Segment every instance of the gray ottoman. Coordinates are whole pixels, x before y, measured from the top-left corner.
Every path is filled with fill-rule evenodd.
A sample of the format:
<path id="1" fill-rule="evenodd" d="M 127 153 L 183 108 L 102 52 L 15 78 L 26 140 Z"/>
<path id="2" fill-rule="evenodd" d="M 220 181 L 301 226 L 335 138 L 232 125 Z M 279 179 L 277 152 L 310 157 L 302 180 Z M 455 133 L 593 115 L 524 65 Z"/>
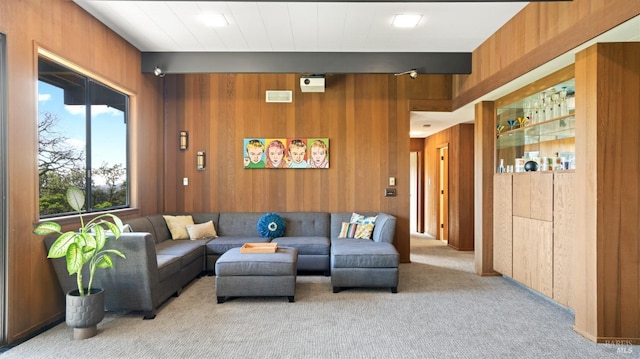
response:
<path id="1" fill-rule="evenodd" d="M 218 303 L 224 303 L 226 297 L 251 296 L 287 296 L 290 302 L 294 301 L 295 292 L 298 254 L 297 249 L 288 247 L 278 247 L 277 252 L 273 253 L 240 253 L 240 248 L 233 248 L 225 252 L 215 263 L 216 283 L 216 294 Z"/>

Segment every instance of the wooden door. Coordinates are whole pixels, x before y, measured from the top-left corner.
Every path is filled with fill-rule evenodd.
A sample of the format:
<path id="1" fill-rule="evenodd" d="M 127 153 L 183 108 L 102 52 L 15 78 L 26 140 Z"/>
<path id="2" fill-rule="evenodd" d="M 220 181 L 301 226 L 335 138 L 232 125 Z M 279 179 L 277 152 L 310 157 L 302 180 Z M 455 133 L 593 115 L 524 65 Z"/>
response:
<path id="1" fill-rule="evenodd" d="M 441 147 L 439 153 L 440 158 L 439 165 L 439 240 L 448 241 L 448 207 L 449 201 L 448 192 L 448 147 Z"/>

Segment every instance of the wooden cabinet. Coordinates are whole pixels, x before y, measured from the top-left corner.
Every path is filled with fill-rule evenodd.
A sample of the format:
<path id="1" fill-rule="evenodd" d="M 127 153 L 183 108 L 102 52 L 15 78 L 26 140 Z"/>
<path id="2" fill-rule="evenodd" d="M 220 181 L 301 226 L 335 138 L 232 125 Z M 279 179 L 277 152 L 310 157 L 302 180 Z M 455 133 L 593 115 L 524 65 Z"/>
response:
<path id="1" fill-rule="evenodd" d="M 493 266 L 494 270 L 504 275 L 511 277 L 513 276 L 512 269 L 513 264 L 512 257 L 512 243 L 513 239 L 512 234 L 513 218 L 512 203 L 512 180 L 513 176 L 506 174 L 494 175 L 494 195 L 493 200 L 494 204 L 493 247 L 493 257 L 494 261 Z"/>
<path id="2" fill-rule="evenodd" d="M 567 172 L 559 172 L 554 174 L 553 215 L 553 279 L 553 299 L 559 303 L 569 307 L 573 307 L 572 288 L 572 270 L 573 264 L 571 258 L 576 233 L 575 216 L 575 173 L 571 171 Z"/>
<path id="3" fill-rule="evenodd" d="M 517 173 L 513 175 L 513 278 L 518 281 L 550 297 L 553 295 L 553 209 L 553 173 Z"/>
<path id="4" fill-rule="evenodd" d="M 553 299 L 563 305 L 571 307 L 571 251 L 573 244 L 572 240 L 575 229 L 574 187 L 575 171 L 559 171 L 557 172 L 536 172 L 495 174 L 494 179 L 494 270 L 519 282 Z"/>
<path id="5" fill-rule="evenodd" d="M 513 166 L 513 171 L 494 174 L 493 269 L 555 300 L 560 304 L 571 307 L 572 252 L 575 227 L 574 188 L 575 170 L 565 170 L 565 165 L 571 169 L 575 163 L 575 71 L 573 64 L 495 101 L 496 115 L 496 169 L 502 161 L 505 166 Z M 529 160 L 539 162 L 540 170 L 536 172 L 524 172 L 523 163 Z"/>
<path id="6" fill-rule="evenodd" d="M 513 276 L 512 278 L 533 289 L 549 297 L 553 297 L 553 222 L 513 216 Z"/>

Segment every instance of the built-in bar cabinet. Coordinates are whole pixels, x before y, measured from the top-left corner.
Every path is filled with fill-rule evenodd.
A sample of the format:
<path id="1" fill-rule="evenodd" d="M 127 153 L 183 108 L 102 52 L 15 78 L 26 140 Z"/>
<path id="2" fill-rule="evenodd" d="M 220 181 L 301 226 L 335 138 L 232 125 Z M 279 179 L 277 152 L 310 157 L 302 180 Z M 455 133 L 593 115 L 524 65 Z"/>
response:
<path id="1" fill-rule="evenodd" d="M 571 189 L 575 178 L 575 86 L 572 65 L 496 101 L 496 148 L 494 184 L 494 215 L 493 256 L 494 270 L 517 281 L 565 306 L 571 306 L 569 292 L 571 263 L 570 256 L 571 244 L 570 235 L 574 221 L 573 193 Z M 524 166 L 529 161 L 535 162 L 535 166 Z M 525 168 L 536 168 L 536 171 L 526 171 Z"/>

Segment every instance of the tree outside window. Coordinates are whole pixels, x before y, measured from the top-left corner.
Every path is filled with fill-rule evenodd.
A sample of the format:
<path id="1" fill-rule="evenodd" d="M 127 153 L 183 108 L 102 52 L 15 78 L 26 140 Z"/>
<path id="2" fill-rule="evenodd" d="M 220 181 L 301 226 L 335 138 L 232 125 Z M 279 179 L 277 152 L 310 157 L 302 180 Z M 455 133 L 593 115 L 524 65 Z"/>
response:
<path id="1" fill-rule="evenodd" d="M 39 58 L 38 107 L 39 183 L 40 191 L 39 195 L 40 217 L 48 217 L 74 213 L 73 209 L 69 207 L 65 198 L 67 187 L 74 185 L 84 190 L 87 202 L 85 206 L 89 212 L 129 207 L 128 186 L 127 140 L 128 96 L 108 87 L 77 72 L 44 58 Z"/>

